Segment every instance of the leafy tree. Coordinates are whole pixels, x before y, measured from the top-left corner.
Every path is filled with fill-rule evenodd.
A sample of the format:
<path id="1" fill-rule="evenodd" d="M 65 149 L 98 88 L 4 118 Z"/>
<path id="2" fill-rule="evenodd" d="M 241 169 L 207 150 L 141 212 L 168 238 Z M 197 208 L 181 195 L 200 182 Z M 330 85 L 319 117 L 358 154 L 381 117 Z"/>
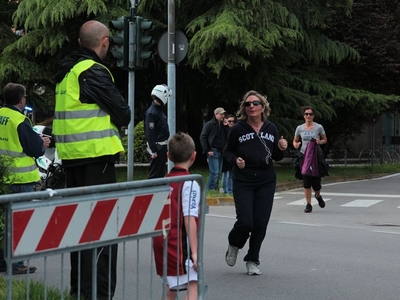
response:
<path id="1" fill-rule="evenodd" d="M 349 61 L 358 62 L 361 57 L 356 50 L 338 39 L 330 39 L 324 32 L 336 17 L 349 15 L 354 1 L 262 1 L 258 0 L 246 1 L 205 1 L 179 2 L 176 15 L 180 16 L 178 23 L 185 27 L 189 40 L 189 54 L 187 63 L 193 69 L 185 73 L 184 86 L 189 87 L 186 95 L 187 103 L 199 113 L 206 107 L 212 108 L 219 104 L 224 105 L 225 109 L 234 110 L 240 98 L 247 90 L 252 89 L 268 94 L 272 108 L 272 115 L 270 119 L 276 123 L 284 136 L 291 138 L 295 127 L 302 118 L 299 114 L 302 105 L 311 105 L 317 108 L 319 118 L 325 122 L 332 120 L 343 121 L 338 119 L 337 112 L 346 111 L 356 111 L 353 120 L 358 126 L 338 127 L 343 130 L 331 132 L 333 140 L 337 137 L 341 141 L 354 128 L 362 128 L 364 124 L 399 100 L 399 97 L 377 95 L 358 85 L 349 85 L 343 78 L 343 72 L 337 71 L 337 66 Z M 146 10 L 154 12 L 154 7 L 161 5 L 161 1 L 153 0 L 143 0 L 141 5 Z M 335 121 L 333 126 L 338 125 Z"/>
<path id="2" fill-rule="evenodd" d="M 9 184 L 5 182 L 5 178 L 9 178 L 10 174 L 11 161 L 9 157 L 2 155 L 0 155 L 0 195 L 9 194 L 10 192 L 9 188 Z M 4 243 L 4 233 L 5 223 L 4 219 L 5 213 L 5 206 L 4 204 L 0 204 L 0 255 L 3 255 L 2 251 Z"/>
<path id="3" fill-rule="evenodd" d="M 382 92 L 353 80 L 349 81 L 345 75 L 350 72 L 349 64 L 357 65 L 362 59 L 362 52 L 344 38 L 329 35 L 329 26 L 339 26 L 335 20 L 349 18 L 353 5 L 353 0 L 311 0 L 307 1 L 287 0 L 195 0 L 189 1 L 176 1 L 176 28 L 184 31 L 189 41 L 189 56 L 177 66 L 177 130 L 188 131 L 197 143 L 203 119 L 208 119 L 216 106 L 222 106 L 230 112 L 236 111 L 241 97 L 247 90 L 254 89 L 268 95 L 272 110 L 271 120 L 277 124 L 280 131 L 289 141 L 292 137 L 295 126 L 301 122 L 300 106 L 311 105 L 317 109 L 317 116 L 322 123 L 329 124 L 329 136 L 331 141 L 350 138 L 357 128 L 361 128 L 374 117 L 396 104 L 399 100 L 399 96 L 376 94 L 372 92 Z M 52 77 L 59 59 L 78 47 L 77 38 L 80 25 L 90 19 L 96 19 L 105 23 L 122 15 L 128 15 L 129 1 L 113 0 L 54 1 L 46 0 L 22 0 L 13 16 L 14 24 L 23 26 L 27 32 L 25 36 L 18 38 L 5 47 L 0 58 L 0 82 L 13 79 L 26 84 L 31 90 L 36 83 L 46 86 L 46 93 L 38 97 L 38 101 L 53 100 L 54 81 Z M 149 94 L 155 84 L 166 82 L 165 64 L 158 57 L 149 69 L 137 71 L 135 110 L 136 118 L 140 120 L 149 103 Z M 153 21 L 156 27 L 153 35 L 157 38 L 166 30 L 168 22 L 166 0 L 142 0 L 136 13 Z M 112 69 L 122 91 L 126 94 L 126 71 Z M 352 120 L 345 120 L 341 112 L 352 113 Z"/>
<path id="4" fill-rule="evenodd" d="M 398 17 L 400 17 L 399 0 L 390 1 L 384 0 L 355 0 L 351 15 L 337 15 L 328 28 L 324 31 L 330 38 L 343 41 L 358 51 L 360 55 L 360 59 L 356 61 L 346 61 L 339 65 L 335 66 L 333 72 L 337 74 L 338 81 L 341 85 L 387 95 L 385 103 L 379 101 L 380 95 L 373 96 L 365 95 L 369 98 L 369 102 L 361 102 L 353 106 L 351 102 L 341 107 L 339 113 L 329 121 L 325 121 L 324 125 L 330 137 L 330 145 L 332 141 L 338 147 L 347 148 L 348 141 L 354 139 L 363 132 L 365 125 L 373 125 L 383 112 L 397 113 L 399 109 L 398 95 L 400 95 L 400 90 L 398 84 L 400 77 L 398 70 L 400 65 L 400 59 L 397 54 L 400 50 L 400 41 L 393 33 L 399 33 Z"/>
<path id="5" fill-rule="evenodd" d="M 400 94 L 400 88 L 398 84 L 400 77 L 399 69 L 400 65 L 400 58 L 398 54 L 400 50 L 400 41 L 399 37 L 400 27 L 398 20 L 400 17 L 400 0 L 355 0 L 351 16 L 339 16 L 332 24 L 327 33 L 331 37 L 335 39 L 340 39 L 357 50 L 360 54 L 361 59 L 357 62 L 349 62 L 343 65 L 348 71 L 345 81 L 349 81 L 353 84 L 372 91 L 376 93 L 387 94 Z"/>

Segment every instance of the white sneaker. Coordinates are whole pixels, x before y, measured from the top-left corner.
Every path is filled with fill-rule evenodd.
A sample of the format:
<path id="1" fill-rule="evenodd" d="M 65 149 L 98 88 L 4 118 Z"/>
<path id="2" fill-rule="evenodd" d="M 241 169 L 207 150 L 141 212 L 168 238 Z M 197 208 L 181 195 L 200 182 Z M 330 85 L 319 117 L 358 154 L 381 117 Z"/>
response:
<path id="1" fill-rule="evenodd" d="M 260 275 L 261 273 L 260 269 L 259 269 L 257 264 L 256 263 L 251 261 L 247 261 L 246 263 L 247 273 L 249 275 Z"/>
<path id="2" fill-rule="evenodd" d="M 237 255 L 239 251 L 238 247 L 236 247 L 229 245 L 226 254 L 226 261 L 229 266 L 231 266 L 231 267 L 235 265 L 237 257 Z"/>

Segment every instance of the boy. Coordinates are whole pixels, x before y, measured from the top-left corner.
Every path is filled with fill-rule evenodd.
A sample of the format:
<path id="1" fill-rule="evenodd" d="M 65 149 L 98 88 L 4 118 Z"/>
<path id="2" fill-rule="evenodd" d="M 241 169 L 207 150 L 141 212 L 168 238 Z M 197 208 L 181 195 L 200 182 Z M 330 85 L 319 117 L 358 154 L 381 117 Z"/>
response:
<path id="1" fill-rule="evenodd" d="M 167 239 L 167 300 L 175 300 L 177 296 L 177 290 L 188 289 L 184 299 L 195 300 L 198 298 L 197 281 L 197 223 L 199 207 L 200 193 L 200 187 L 196 181 L 186 181 L 184 182 L 176 182 L 170 184 L 171 190 L 171 222 L 170 229 Z M 196 157 L 195 144 L 192 138 L 188 135 L 179 131 L 169 140 L 167 156 L 175 165 L 167 175 L 167 177 L 189 175 L 189 169 L 194 162 Z M 163 255 L 164 239 L 162 235 L 154 238 L 153 244 L 157 274 L 162 277 L 163 275 Z"/>

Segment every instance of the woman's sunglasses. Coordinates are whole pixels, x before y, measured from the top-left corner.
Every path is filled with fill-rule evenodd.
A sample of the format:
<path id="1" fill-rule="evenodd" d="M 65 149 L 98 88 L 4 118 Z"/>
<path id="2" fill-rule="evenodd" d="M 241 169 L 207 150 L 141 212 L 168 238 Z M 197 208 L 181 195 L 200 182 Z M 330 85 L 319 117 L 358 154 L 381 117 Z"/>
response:
<path id="1" fill-rule="evenodd" d="M 261 101 L 257 100 L 255 101 L 249 101 L 244 103 L 245 108 L 246 107 L 250 107 L 252 103 L 254 107 L 255 106 L 261 105 Z"/>

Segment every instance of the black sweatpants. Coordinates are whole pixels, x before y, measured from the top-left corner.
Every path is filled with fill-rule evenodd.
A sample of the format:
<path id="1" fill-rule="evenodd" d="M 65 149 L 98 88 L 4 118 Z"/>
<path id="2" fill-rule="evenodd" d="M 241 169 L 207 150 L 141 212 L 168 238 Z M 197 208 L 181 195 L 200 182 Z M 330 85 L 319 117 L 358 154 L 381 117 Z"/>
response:
<path id="1" fill-rule="evenodd" d="M 276 185 L 276 177 L 275 170 L 272 168 L 251 174 L 243 174 L 240 170 L 234 169 L 232 178 L 233 180 L 233 194 L 235 205 L 237 220 L 234 225 L 228 236 L 229 244 L 240 249 L 244 247 L 250 235 L 248 254 L 244 257 L 244 261 L 250 261 L 259 263 L 259 254 L 266 232 L 272 209 L 274 196 Z"/>
<path id="2" fill-rule="evenodd" d="M 116 183 L 116 178 L 115 167 L 113 163 L 98 162 L 85 165 L 69 168 L 65 168 L 67 187 L 75 187 L 88 186 L 101 184 Z M 96 259 L 97 265 L 97 299 L 109 299 L 108 294 L 112 298 L 115 292 L 116 282 L 116 272 L 118 244 L 97 248 L 97 255 Z M 78 273 L 81 277 L 80 284 L 80 294 L 83 299 L 92 299 L 92 250 L 82 250 L 80 256 L 80 267 L 79 264 L 79 252 L 71 252 L 70 257 L 71 268 L 70 279 L 71 290 L 70 291 L 71 295 L 78 295 Z M 111 282 L 109 282 L 109 273 L 111 277 Z M 108 267 L 111 263 L 111 268 Z"/>

